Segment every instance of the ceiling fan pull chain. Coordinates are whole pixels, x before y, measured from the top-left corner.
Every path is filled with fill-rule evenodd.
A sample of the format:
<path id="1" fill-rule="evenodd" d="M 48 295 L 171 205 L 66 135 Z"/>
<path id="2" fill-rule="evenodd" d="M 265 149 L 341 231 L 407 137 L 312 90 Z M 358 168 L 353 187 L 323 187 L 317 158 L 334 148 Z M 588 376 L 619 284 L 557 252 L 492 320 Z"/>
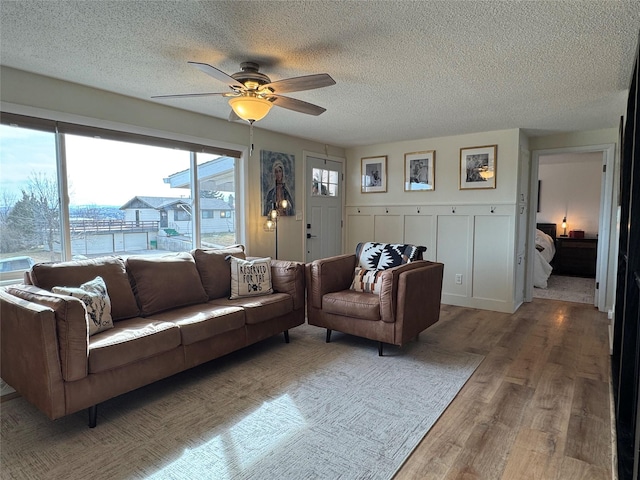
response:
<path id="1" fill-rule="evenodd" d="M 250 133 L 249 152 L 249 156 L 251 157 L 253 153 L 254 148 L 253 139 L 253 121 L 250 121 Z"/>

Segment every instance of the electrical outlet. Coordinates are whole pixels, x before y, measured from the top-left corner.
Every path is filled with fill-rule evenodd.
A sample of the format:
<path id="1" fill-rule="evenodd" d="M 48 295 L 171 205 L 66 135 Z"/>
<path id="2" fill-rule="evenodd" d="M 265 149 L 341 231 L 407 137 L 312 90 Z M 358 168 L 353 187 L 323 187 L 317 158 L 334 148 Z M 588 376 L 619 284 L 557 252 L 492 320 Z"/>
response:
<path id="1" fill-rule="evenodd" d="M 462 274 L 456 274 L 455 277 L 455 283 L 461 285 L 462 283 Z"/>

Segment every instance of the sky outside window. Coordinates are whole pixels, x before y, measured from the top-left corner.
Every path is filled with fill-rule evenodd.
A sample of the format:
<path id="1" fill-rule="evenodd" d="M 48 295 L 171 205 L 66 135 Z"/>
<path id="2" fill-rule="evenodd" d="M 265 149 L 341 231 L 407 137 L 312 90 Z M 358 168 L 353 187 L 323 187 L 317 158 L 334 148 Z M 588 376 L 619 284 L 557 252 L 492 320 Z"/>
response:
<path id="1" fill-rule="evenodd" d="M 186 151 L 73 135 L 66 135 L 66 151 L 69 186 L 70 205 L 102 205 L 121 206 L 135 196 L 180 197 L 190 197 L 189 189 L 175 189 L 164 183 L 163 179 L 174 173 L 189 169 L 190 153 Z"/>

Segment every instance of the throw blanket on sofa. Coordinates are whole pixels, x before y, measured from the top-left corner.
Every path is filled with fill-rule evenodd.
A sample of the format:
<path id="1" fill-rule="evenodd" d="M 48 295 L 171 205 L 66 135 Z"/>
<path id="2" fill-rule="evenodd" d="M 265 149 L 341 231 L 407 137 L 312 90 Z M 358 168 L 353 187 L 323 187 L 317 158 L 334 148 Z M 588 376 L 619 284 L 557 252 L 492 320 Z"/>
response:
<path id="1" fill-rule="evenodd" d="M 419 249 L 415 245 L 401 244 L 394 244 L 371 242 L 357 244 L 355 253 L 358 260 L 358 266 L 367 270 L 383 270 L 401 265 L 417 259 Z"/>

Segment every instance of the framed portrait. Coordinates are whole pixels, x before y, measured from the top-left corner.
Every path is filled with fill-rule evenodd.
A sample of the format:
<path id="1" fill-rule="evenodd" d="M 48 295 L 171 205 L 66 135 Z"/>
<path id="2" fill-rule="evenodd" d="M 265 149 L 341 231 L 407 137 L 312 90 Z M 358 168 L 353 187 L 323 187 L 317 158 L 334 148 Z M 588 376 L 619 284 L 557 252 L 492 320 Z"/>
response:
<path id="1" fill-rule="evenodd" d="M 386 172 L 387 160 L 387 156 L 380 156 L 376 157 L 365 157 L 361 159 L 361 193 L 370 193 L 387 192 L 387 176 Z"/>
<path id="2" fill-rule="evenodd" d="M 277 208 L 279 216 L 285 216 L 295 215 L 295 173 L 294 169 L 295 163 L 295 156 L 290 154 L 261 150 L 260 154 L 261 176 L 261 192 L 262 204 L 261 208 L 263 216 L 267 216 L 273 208 Z M 286 200 L 286 207 L 283 207 L 283 200 Z"/>
<path id="3" fill-rule="evenodd" d="M 492 189 L 496 188 L 497 161 L 497 145 L 490 145 L 486 146 L 460 148 L 460 189 Z"/>
<path id="4" fill-rule="evenodd" d="M 404 191 L 427 191 L 435 189 L 435 150 L 430 151 L 416 152 L 404 154 L 405 164 L 404 168 L 405 174 Z"/>

